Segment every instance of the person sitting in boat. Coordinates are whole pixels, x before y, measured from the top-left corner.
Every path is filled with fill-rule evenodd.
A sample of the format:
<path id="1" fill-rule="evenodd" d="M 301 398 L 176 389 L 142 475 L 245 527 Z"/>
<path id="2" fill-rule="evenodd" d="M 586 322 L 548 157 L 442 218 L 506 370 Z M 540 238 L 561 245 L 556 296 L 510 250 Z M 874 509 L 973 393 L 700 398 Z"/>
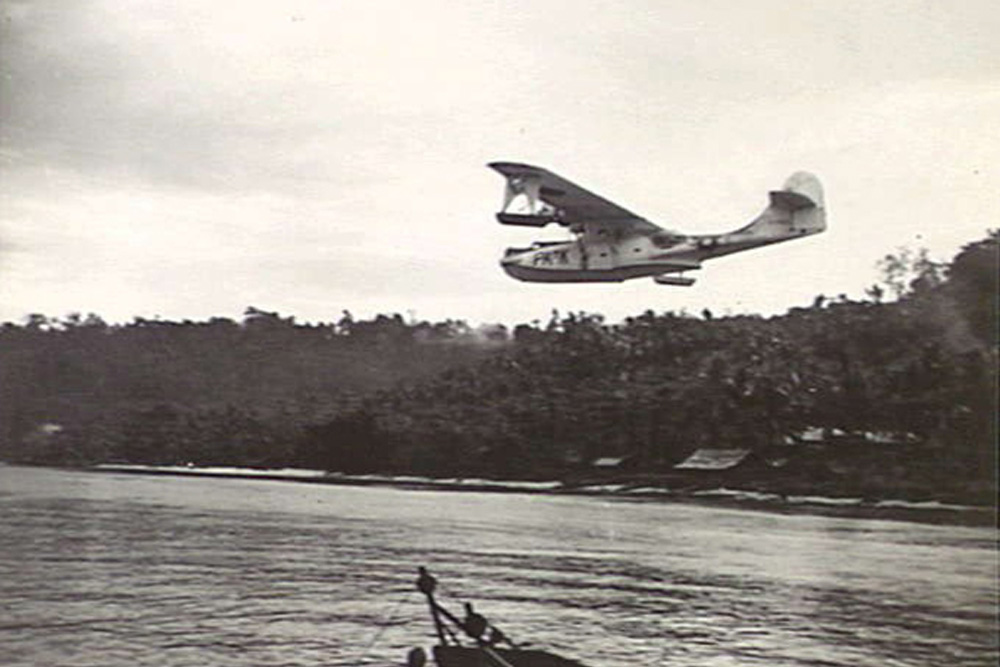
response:
<path id="1" fill-rule="evenodd" d="M 465 602 L 465 618 L 463 624 L 466 633 L 470 636 L 479 641 L 489 625 L 487 619 L 479 613 L 475 612 L 471 603 Z"/>
<path id="2" fill-rule="evenodd" d="M 417 647 L 410 650 L 407 655 L 407 667 L 425 667 L 427 659 L 425 651 L 421 648 Z"/>
<path id="3" fill-rule="evenodd" d="M 491 646 L 495 646 L 501 643 L 505 643 L 513 645 L 507 638 L 502 631 L 495 627 L 491 627 L 489 636 L 487 640 L 487 645 Z"/>

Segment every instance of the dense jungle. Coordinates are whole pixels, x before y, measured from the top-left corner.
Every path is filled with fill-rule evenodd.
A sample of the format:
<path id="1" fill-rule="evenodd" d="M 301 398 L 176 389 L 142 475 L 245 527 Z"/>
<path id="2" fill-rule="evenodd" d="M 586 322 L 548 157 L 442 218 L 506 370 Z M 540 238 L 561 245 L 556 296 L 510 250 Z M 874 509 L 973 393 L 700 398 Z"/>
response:
<path id="1" fill-rule="evenodd" d="M 0 461 L 73 466 L 105 462 L 315 468 L 348 473 L 385 473 L 525 479 L 571 479 L 594 474 L 591 461 L 613 457 L 622 464 L 616 476 L 662 476 L 699 447 L 745 448 L 777 461 L 775 452 L 796 444 L 795 435 L 810 427 L 837 434 L 840 443 L 797 455 L 800 465 L 742 480 L 747 485 L 778 489 L 944 498 L 991 505 L 996 499 L 997 312 L 998 232 L 965 246 L 950 263 L 933 262 L 924 251 L 900 250 L 880 262 L 882 278 L 862 300 L 823 296 L 778 316 L 648 311 L 610 325 L 598 313 L 553 313 L 547 322 L 472 327 L 459 319 L 432 323 L 393 314 L 358 320 L 345 311 L 335 323 L 297 323 L 294 318 L 250 306 L 241 322 L 219 317 L 205 322 L 136 319 L 128 324 L 108 324 L 95 314 L 51 318 L 40 314 L 0 326 Z"/>

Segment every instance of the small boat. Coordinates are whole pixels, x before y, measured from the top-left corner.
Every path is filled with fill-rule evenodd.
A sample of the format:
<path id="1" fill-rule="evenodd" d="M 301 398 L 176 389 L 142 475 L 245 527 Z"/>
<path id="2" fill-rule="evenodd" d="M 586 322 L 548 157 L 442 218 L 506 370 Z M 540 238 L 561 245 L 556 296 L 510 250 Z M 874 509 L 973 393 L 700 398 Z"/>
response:
<path id="1" fill-rule="evenodd" d="M 464 617 L 460 618 L 439 603 L 434 597 L 437 581 L 424 567 L 420 567 L 416 587 L 427 599 L 438 642 L 432 649 L 434 659 L 438 667 L 587 667 L 581 663 L 543 650 L 523 648 L 516 644 L 484 616 L 475 611 L 471 603 L 464 603 Z M 428 657 L 422 648 L 413 648 L 408 655 L 408 667 L 424 667 Z"/>

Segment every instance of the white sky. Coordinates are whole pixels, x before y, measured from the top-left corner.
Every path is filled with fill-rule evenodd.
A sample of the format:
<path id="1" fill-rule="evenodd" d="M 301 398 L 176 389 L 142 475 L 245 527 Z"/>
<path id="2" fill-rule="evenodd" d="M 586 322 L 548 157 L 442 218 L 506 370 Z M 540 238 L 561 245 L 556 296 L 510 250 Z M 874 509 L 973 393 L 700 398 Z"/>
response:
<path id="1" fill-rule="evenodd" d="M 108 320 L 237 318 L 251 305 L 305 321 L 336 321 L 345 308 L 359 317 L 395 312 L 423 319 L 514 323 L 548 319 L 551 309 L 603 313 L 612 321 L 647 310 L 781 313 L 820 294 L 858 296 L 877 279 L 876 260 L 901 246 L 926 246 L 941 260 L 1000 224 L 1000 4 L 993 0 L 830 0 L 470 1 L 287 0 L 270 2 L 70 0 L 62 2 L 0 2 L 0 321 L 21 322 L 28 313 L 95 312 Z M 693 288 L 662 287 L 647 279 L 612 285 L 542 285 L 513 281 L 497 266 L 504 247 L 539 239 L 538 229 L 501 227 L 494 220 L 504 181 L 484 165 L 495 159 L 542 165 L 668 228 L 694 233 L 726 231 L 746 223 L 766 205 L 766 193 L 799 168 L 817 173 L 826 187 L 829 227 L 827 234 L 709 262 Z"/>

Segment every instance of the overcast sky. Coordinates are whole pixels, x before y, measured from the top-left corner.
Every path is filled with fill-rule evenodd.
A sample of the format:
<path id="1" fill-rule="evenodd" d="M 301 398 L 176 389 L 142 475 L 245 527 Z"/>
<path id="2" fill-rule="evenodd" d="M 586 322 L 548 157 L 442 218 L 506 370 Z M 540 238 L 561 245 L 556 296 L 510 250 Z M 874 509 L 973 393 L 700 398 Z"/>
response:
<path id="1" fill-rule="evenodd" d="M 810 303 L 817 294 L 858 296 L 877 279 L 876 260 L 901 246 L 926 247 L 941 260 L 1000 224 L 1000 4 L 996 0 L 634 1 L 529 0 L 512 2 L 327 0 L 123 2 L 119 0 L 0 1 L 0 321 L 22 322 L 26 314 L 97 313 L 107 320 L 240 318 L 247 305 L 308 321 L 336 321 L 345 308 L 359 317 L 396 312 L 421 319 L 516 323 L 547 319 L 551 310 L 597 312 L 613 321 L 651 309 L 773 314 Z M 659 287 L 647 278 L 614 285 L 541 285 L 514 281 L 497 267 L 504 247 L 564 235 L 562 230 L 501 227 L 494 218 L 504 181 L 484 165 L 495 159 L 542 165 L 670 229 L 695 233 L 728 231 L 752 219 L 790 172 L 816 172 L 826 187 L 829 229 L 825 234 L 709 262 L 693 288 Z"/>

